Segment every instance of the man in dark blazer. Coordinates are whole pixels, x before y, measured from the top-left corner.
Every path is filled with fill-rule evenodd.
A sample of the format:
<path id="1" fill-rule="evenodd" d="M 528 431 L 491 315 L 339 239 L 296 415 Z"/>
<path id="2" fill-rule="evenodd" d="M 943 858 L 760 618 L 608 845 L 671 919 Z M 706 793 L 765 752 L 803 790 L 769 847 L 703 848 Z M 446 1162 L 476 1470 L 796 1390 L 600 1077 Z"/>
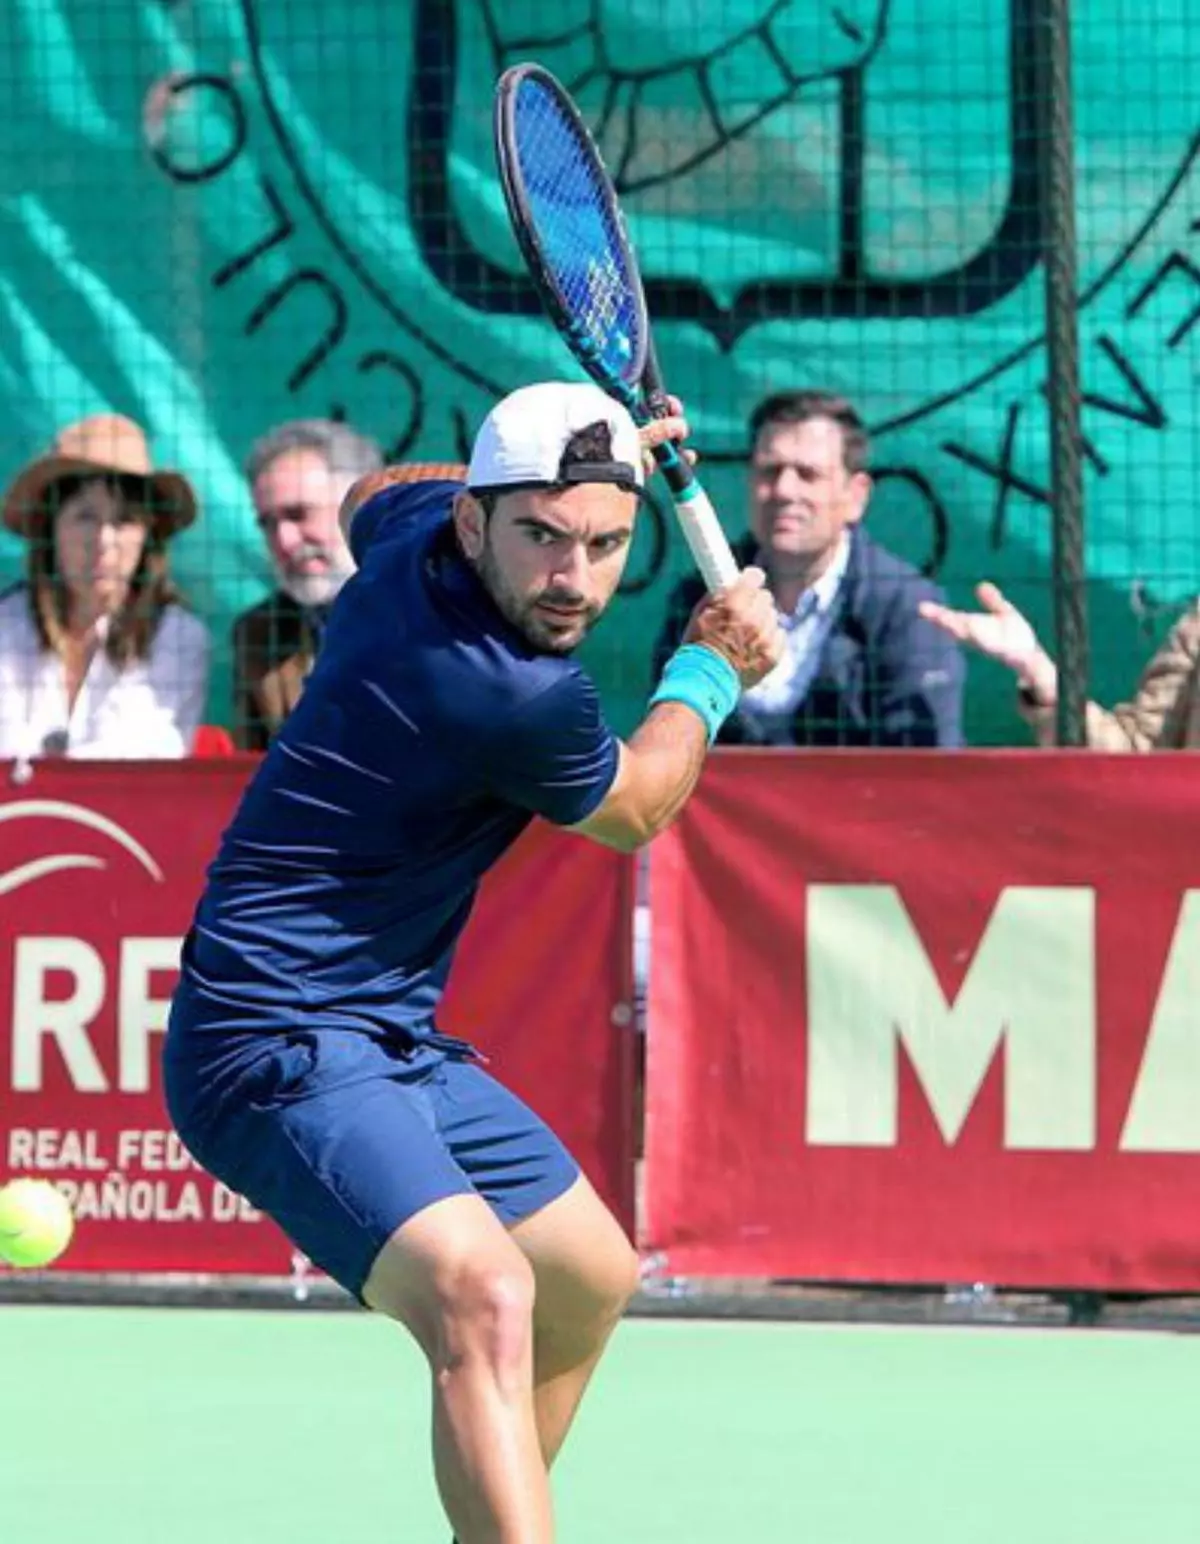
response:
<path id="1" fill-rule="evenodd" d="M 777 394 L 760 403 L 751 417 L 750 532 L 735 548 L 739 563 L 763 566 L 789 641 L 785 656 L 772 674 L 746 694 L 719 734 L 720 743 L 822 746 L 894 746 L 953 747 L 962 744 L 961 712 L 965 662 L 957 645 L 918 612 L 921 601 L 941 602 L 942 592 L 905 562 L 869 538 L 861 527 L 871 492 L 866 431 L 852 404 L 830 392 L 800 391 Z M 699 579 L 687 578 L 674 590 L 655 652 L 655 674 L 678 643 L 704 587 Z"/>

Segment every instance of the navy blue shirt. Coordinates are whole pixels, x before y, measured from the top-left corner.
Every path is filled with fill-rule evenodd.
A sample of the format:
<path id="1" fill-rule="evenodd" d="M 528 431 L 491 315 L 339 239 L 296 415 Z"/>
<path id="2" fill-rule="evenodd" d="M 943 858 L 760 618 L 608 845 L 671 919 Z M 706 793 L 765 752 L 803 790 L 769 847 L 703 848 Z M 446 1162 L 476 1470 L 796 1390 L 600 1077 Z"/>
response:
<path id="1" fill-rule="evenodd" d="M 506 622 L 457 548 L 449 515 L 458 484 L 439 482 L 387 488 L 358 509 L 350 541 L 359 568 L 334 605 L 319 658 L 299 703 L 273 742 L 222 840 L 182 956 L 189 1034 L 210 1025 L 246 1028 L 346 1027 L 408 1046 L 441 1043 L 434 1016 L 480 881 L 536 814 L 563 826 L 583 820 L 601 803 L 615 776 L 619 749 L 589 678 L 568 658 L 539 654 Z"/>

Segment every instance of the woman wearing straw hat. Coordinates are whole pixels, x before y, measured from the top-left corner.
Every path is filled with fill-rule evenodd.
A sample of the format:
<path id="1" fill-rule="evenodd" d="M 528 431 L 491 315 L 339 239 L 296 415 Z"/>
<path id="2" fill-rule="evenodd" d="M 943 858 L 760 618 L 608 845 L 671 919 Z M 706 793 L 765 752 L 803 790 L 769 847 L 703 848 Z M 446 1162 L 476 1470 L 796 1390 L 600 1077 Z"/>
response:
<path id="1" fill-rule="evenodd" d="M 24 759 L 52 754 L 92 758 L 169 758 L 188 754 L 205 705 L 210 642 L 204 625 L 182 606 L 168 572 L 167 541 L 197 516 L 196 494 L 180 472 L 153 469 L 145 434 L 133 421 L 114 415 L 96 415 L 64 428 L 50 450 L 21 471 L 6 493 L 0 515 L 6 527 L 28 541 L 27 579 L 0 598 L 0 758 Z"/>

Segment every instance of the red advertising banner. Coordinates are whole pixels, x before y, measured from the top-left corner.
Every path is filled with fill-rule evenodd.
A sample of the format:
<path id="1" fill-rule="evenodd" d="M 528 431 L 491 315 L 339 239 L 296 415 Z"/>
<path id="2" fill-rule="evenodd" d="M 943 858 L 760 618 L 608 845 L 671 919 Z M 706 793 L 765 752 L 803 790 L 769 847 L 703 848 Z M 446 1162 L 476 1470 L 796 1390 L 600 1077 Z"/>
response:
<path id="1" fill-rule="evenodd" d="M 0 1061 L 0 1177 L 46 1177 L 61 1185 L 75 1205 L 78 1228 L 63 1269 L 288 1274 L 292 1248 L 272 1225 L 196 1167 L 172 1131 L 162 1102 L 158 1052 L 182 942 L 210 859 L 254 762 L 222 760 L 152 764 L 46 763 L 20 786 L 0 766 Z M 630 865 L 619 856 L 536 823 L 484 886 L 461 949 L 446 1014 L 447 1029 L 470 1036 L 491 1059 L 491 1069 L 552 1121 L 611 1205 L 631 1227 L 630 1062 L 628 947 Z"/>
<path id="2" fill-rule="evenodd" d="M 663 1251 L 672 1272 L 900 1283 L 982 1281 L 1011 1286 L 1194 1291 L 1200 1287 L 1200 764 L 1192 755 L 1110 757 L 1087 753 L 745 753 L 716 755 L 685 814 L 652 849 L 653 951 L 649 990 L 645 1247 Z"/>

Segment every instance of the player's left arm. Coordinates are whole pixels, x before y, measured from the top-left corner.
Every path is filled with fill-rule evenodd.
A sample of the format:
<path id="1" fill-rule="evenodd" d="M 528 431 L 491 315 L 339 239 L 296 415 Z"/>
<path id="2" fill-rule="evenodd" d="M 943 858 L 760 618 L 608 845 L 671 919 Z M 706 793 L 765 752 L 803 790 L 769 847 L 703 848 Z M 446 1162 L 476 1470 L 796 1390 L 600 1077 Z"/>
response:
<path id="1" fill-rule="evenodd" d="M 626 743 L 619 742 L 604 723 L 595 687 L 576 667 L 517 713 L 504 713 L 499 733 L 495 790 L 515 802 L 606 846 L 630 853 L 653 839 L 675 819 L 695 787 L 708 750 L 743 689 L 762 679 L 782 657 L 783 637 L 762 570 L 751 567 L 731 585 L 702 600 L 693 613 L 683 644 L 666 664 L 644 720 Z"/>
<path id="2" fill-rule="evenodd" d="M 485 780 L 492 793 L 557 825 L 571 826 L 586 818 L 602 802 L 615 779 L 620 759 L 620 743 L 606 723 L 594 685 L 583 671 L 574 665 L 554 682 L 517 707 L 504 709 L 478 753 Z"/>
<path id="3" fill-rule="evenodd" d="M 590 815 L 572 826 L 575 831 L 600 844 L 628 854 L 649 843 L 675 820 L 696 787 L 710 746 L 706 726 L 692 709 L 679 702 L 663 702 L 654 707 L 628 741 L 619 743 L 616 773 L 606 794 Z"/>
<path id="4" fill-rule="evenodd" d="M 489 781 L 494 793 L 555 823 L 619 851 L 633 852 L 671 824 L 696 785 L 710 744 L 704 723 L 692 709 L 676 701 L 657 704 L 626 743 L 604 724 L 591 682 L 581 675 L 576 681 L 562 683 L 507 720 L 503 739 L 489 758 Z"/>

